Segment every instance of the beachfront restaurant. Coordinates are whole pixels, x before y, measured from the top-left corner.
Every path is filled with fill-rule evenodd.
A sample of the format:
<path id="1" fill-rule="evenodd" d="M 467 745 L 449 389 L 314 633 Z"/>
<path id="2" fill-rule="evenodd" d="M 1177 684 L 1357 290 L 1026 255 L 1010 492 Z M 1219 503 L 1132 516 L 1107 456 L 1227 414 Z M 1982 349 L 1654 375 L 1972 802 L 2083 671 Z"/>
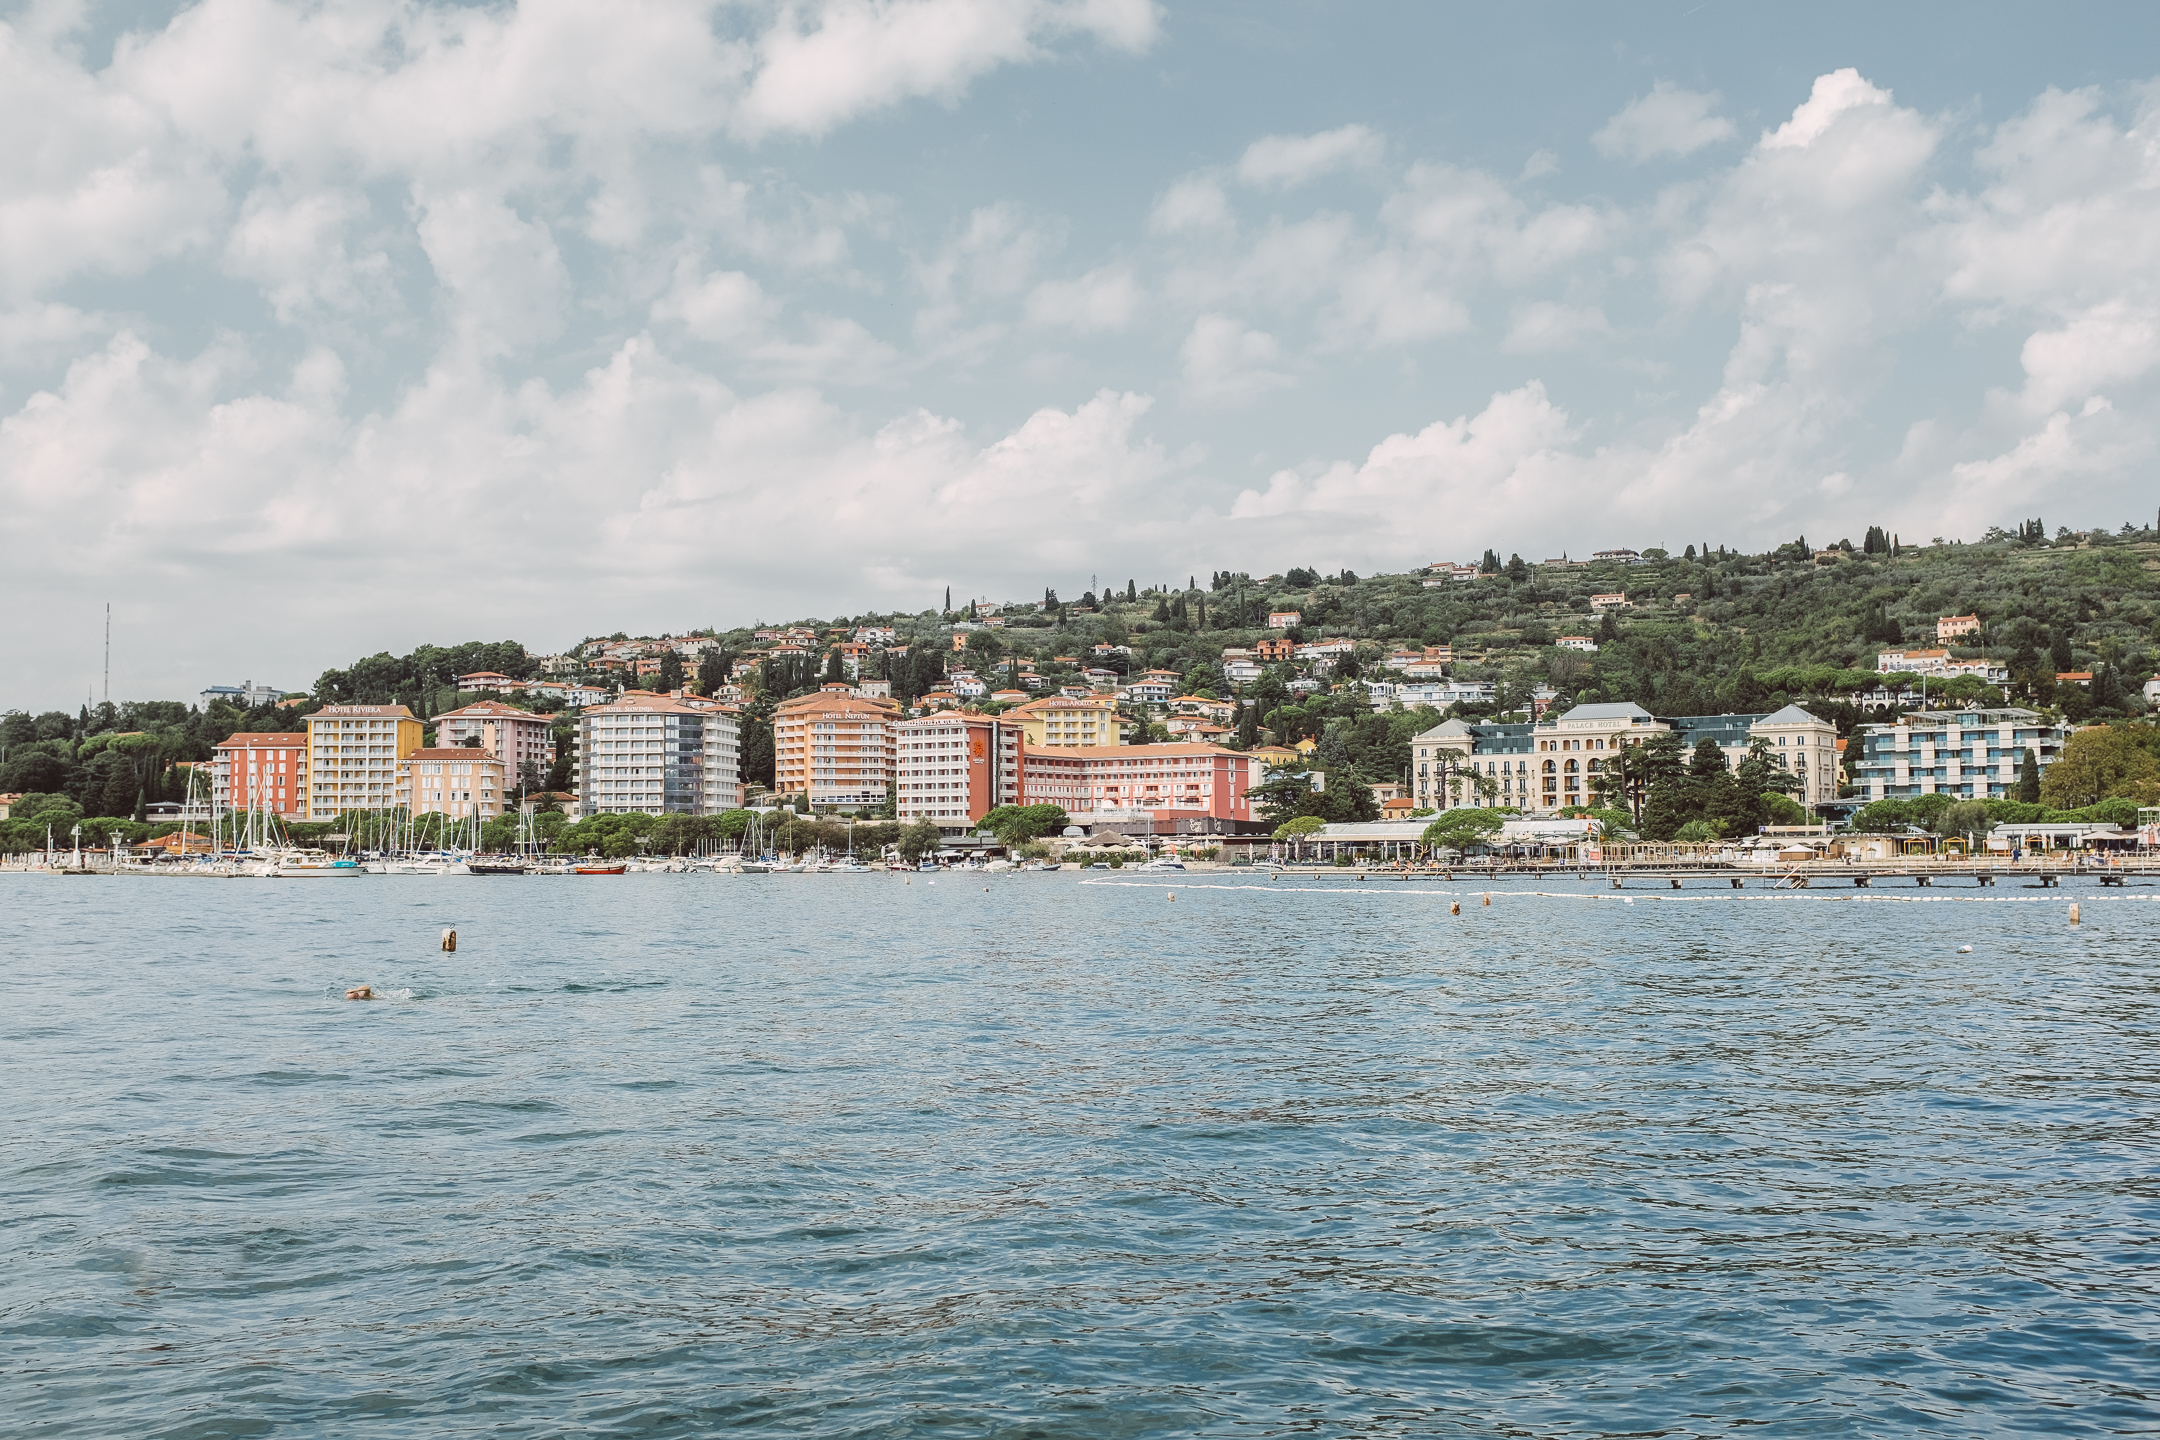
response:
<path id="1" fill-rule="evenodd" d="M 1422 836 L 1434 817 L 1428 816 L 1415 819 L 1333 823 L 1279 847 L 1286 858 L 1331 862 L 1339 857 L 1376 864 L 1416 862 L 1430 858 Z M 1472 852 L 1510 861 L 1600 862 L 1598 847 L 1602 827 L 1595 819 L 1517 819 L 1503 821 L 1500 832 L 1486 843 L 1471 847 Z"/>
<path id="2" fill-rule="evenodd" d="M 1989 834 L 1987 848 L 1992 853 L 2007 854 L 2015 850 L 2027 854 L 2046 852 L 2132 849 L 2139 845 L 2140 833 L 2111 823 L 2057 823 L 2001 824 Z"/>

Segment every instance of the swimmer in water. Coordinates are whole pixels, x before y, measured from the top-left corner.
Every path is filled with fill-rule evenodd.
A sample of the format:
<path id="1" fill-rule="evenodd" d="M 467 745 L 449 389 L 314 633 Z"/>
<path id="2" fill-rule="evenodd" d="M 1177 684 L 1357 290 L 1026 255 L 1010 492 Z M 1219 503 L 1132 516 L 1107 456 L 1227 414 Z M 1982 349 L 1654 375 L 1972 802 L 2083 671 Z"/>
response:
<path id="1" fill-rule="evenodd" d="M 348 989 L 345 993 L 345 998 L 349 1001 L 369 1001 L 377 998 L 370 985 L 362 985 Z"/>

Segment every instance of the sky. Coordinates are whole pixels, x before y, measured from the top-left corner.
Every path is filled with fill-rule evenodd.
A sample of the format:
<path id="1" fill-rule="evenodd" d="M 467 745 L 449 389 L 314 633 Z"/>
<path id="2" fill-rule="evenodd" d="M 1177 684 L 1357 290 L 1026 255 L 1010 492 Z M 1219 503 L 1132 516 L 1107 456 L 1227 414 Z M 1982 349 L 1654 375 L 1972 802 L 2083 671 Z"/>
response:
<path id="1" fill-rule="evenodd" d="M 104 606 L 113 606 L 112 698 L 180 697 L 245 679 L 297 689 L 365 653 L 506 637 L 549 652 L 592 634 L 639 633 L 1002 599 L 1299 565 L 1373 573 L 1480 555 L 1858 539 L 1874 523 L 1914 540 L 1979 537 L 1990 525 L 2150 523 L 2160 505 L 2160 10 L 2150 5 L 1311 4 L 1285 0 L 784 0 L 501 3 L 37 0 L 0 13 L 0 707 L 42 709 L 102 697 Z"/>

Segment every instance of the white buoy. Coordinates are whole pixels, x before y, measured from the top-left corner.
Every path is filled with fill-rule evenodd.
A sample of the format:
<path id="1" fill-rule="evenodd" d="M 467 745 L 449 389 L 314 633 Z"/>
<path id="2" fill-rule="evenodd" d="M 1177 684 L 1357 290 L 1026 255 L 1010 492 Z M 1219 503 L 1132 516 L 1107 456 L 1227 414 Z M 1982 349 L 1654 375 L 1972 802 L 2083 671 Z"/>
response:
<path id="1" fill-rule="evenodd" d="M 1973 947 L 1968 945 L 1958 947 L 1957 953 L 1962 954 L 1967 954 L 1972 953 Z"/>

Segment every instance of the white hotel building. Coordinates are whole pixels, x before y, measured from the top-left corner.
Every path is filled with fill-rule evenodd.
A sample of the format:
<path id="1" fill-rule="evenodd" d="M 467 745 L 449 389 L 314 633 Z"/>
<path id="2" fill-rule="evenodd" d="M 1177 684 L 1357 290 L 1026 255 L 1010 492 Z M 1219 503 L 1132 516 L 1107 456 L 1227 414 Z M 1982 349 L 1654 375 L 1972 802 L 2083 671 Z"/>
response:
<path id="1" fill-rule="evenodd" d="M 604 813 L 715 814 L 741 806 L 740 721 L 732 706 L 690 706 L 668 698 L 646 696 L 625 699 L 583 711 L 578 718 L 574 780 L 580 818 Z"/>

